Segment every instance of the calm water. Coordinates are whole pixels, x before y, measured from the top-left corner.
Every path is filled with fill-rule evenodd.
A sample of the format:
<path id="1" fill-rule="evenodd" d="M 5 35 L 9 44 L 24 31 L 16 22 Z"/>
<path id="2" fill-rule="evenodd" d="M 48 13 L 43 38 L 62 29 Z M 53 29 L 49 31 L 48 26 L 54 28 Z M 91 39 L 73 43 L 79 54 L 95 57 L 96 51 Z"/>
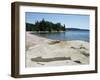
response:
<path id="1" fill-rule="evenodd" d="M 89 42 L 89 31 L 68 31 L 64 32 L 55 32 L 42 34 L 37 34 L 37 35 L 51 39 L 58 40 L 81 40 Z"/>

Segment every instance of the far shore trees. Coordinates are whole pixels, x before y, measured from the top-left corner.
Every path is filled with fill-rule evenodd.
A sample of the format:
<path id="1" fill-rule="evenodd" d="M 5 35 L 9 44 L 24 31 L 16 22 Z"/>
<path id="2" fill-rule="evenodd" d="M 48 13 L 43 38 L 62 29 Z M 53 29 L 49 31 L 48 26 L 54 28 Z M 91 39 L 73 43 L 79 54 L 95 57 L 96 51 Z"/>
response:
<path id="1" fill-rule="evenodd" d="M 49 21 L 45 21 L 43 18 L 41 21 L 36 21 L 35 24 L 26 23 L 26 31 L 37 31 L 38 32 L 39 31 L 44 32 L 48 31 L 46 32 L 51 32 L 55 31 L 59 32 L 60 31 L 65 31 L 66 30 L 65 25 L 66 24 L 62 25 L 60 24 L 62 23 L 54 23 Z"/>

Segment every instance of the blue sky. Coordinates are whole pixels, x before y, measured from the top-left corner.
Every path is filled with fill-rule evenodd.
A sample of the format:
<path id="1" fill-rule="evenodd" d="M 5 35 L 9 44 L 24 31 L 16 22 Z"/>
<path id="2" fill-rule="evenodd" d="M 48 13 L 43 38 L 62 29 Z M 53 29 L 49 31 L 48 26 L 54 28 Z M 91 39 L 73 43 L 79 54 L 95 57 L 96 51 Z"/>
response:
<path id="1" fill-rule="evenodd" d="M 58 14 L 44 13 L 38 13 L 30 12 L 26 12 L 25 16 L 26 22 L 34 24 L 36 21 L 41 21 L 44 17 L 44 20 L 50 21 L 51 22 L 56 23 L 60 22 L 62 25 L 65 24 L 66 28 L 76 28 L 85 29 L 89 29 L 89 21 L 90 23 L 89 18 L 90 16 L 89 15 L 85 15 L 73 14 Z"/>

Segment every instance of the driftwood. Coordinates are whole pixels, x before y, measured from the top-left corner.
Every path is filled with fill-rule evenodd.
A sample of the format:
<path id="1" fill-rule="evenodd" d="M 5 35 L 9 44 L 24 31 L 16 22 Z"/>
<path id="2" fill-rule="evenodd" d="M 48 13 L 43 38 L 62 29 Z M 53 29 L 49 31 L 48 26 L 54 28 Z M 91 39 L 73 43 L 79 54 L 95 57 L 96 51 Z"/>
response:
<path id="1" fill-rule="evenodd" d="M 61 42 L 58 40 L 54 41 L 49 42 L 50 45 L 56 44 Z"/>
<path id="2" fill-rule="evenodd" d="M 71 57 L 59 57 L 51 58 L 47 58 L 38 57 L 34 58 L 31 58 L 31 61 L 40 62 L 47 62 L 56 61 L 67 60 L 71 60 Z"/>

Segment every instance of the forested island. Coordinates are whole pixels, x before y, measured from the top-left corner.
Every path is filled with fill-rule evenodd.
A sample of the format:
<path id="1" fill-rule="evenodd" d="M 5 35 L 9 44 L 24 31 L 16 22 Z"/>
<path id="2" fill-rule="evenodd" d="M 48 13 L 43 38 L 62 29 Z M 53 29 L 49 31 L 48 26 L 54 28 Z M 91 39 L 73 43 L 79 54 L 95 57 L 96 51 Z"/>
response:
<path id="1" fill-rule="evenodd" d="M 26 31 L 31 31 L 44 32 L 55 32 L 68 31 L 90 31 L 88 29 L 84 29 L 74 28 L 66 28 L 64 23 L 63 25 L 60 23 L 55 23 L 48 21 L 47 21 L 43 19 L 40 21 L 36 21 L 34 24 L 30 23 L 26 23 Z"/>
<path id="2" fill-rule="evenodd" d="M 59 32 L 60 31 L 65 31 L 66 30 L 65 25 L 64 23 L 63 25 L 60 23 L 55 23 L 48 21 L 47 21 L 43 19 L 40 21 L 36 21 L 35 24 L 27 23 L 26 24 L 26 31 L 38 31 L 36 32 L 41 31 L 46 31 L 50 32 L 55 31 Z"/>

